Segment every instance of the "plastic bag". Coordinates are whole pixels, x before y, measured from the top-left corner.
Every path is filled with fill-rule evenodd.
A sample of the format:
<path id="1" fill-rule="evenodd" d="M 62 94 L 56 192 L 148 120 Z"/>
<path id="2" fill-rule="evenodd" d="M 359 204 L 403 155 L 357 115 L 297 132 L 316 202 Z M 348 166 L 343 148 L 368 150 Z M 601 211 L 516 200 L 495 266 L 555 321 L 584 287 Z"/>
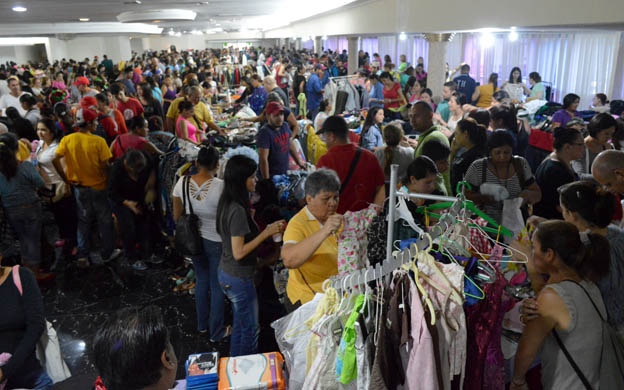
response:
<path id="1" fill-rule="evenodd" d="M 512 232 L 512 237 L 506 237 L 506 242 L 510 242 L 524 229 L 525 225 L 524 220 L 522 216 L 522 212 L 520 208 L 523 202 L 523 198 L 516 198 L 512 199 L 505 199 L 503 202 L 503 206 L 502 225 Z"/>
<path id="2" fill-rule="evenodd" d="M 236 113 L 235 117 L 241 119 L 246 119 L 253 118 L 257 116 L 255 112 L 248 106 L 244 106 Z"/>
<path id="3" fill-rule="evenodd" d="M 289 389 L 301 389 L 305 381 L 306 371 L 306 350 L 311 334 L 310 328 L 304 322 L 315 313 L 320 300 L 324 294 L 317 293 L 313 300 L 303 305 L 291 313 L 271 323 L 271 327 L 275 330 L 275 335 L 277 343 L 283 356 L 290 375 L 289 380 Z"/>

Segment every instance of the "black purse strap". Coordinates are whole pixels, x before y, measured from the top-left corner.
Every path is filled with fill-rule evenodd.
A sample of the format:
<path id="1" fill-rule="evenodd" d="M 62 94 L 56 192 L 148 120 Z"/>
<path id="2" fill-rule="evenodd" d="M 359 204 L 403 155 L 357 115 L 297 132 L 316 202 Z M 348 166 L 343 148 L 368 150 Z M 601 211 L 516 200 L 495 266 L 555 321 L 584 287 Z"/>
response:
<path id="1" fill-rule="evenodd" d="M 567 359 L 572 367 L 587 390 L 593 390 L 591 385 L 576 363 L 573 358 L 568 351 L 555 329 L 553 329 L 553 334 L 556 340 Z"/>
<path id="2" fill-rule="evenodd" d="M 586 389 L 593 390 L 591 385 L 576 363 L 571 355 L 565 346 L 563 342 L 555 329 L 553 329 L 553 334 L 562 351 L 573 368 Z M 563 281 L 571 282 L 575 284 L 581 288 L 585 293 L 594 307 L 598 314 L 601 320 L 604 322 L 604 319 L 597 306 L 591 297 L 586 289 L 579 283 L 573 280 L 567 279 Z"/>
<path id="3" fill-rule="evenodd" d="M 346 188 L 354 172 L 362 152 L 362 148 L 357 147 L 359 148 L 356 148 L 354 159 L 353 159 L 347 175 L 344 182 L 342 184 L 340 190 L 339 195 L 343 195 L 342 194 Z"/>

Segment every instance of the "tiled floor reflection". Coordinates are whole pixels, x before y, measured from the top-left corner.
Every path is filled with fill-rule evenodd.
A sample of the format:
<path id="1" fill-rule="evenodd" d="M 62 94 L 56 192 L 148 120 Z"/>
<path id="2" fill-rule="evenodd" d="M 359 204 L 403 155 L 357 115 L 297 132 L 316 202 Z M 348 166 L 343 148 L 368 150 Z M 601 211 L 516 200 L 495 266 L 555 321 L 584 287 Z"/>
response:
<path id="1" fill-rule="evenodd" d="M 195 299 L 193 295 L 174 293 L 175 282 L 169 278 L 175 273 L 184 274 L 181 264 L 171 265 L 166 263 L 156 266 L 152 265 L 148 271 L 140 273 L 131 270 L 122 259 L 110 264 L 91 267 L 85 270 L 69 267 L 64 271 L 60 270 L 57 274 L 57 280 L 51 285 L 42 288 L 47 319 L 53 324 L 58 334 L 62 353 L 73 375 L 70 379 L 54 387 L 59 389 L 86 390 L 91 389 L 97 374 L 92 362 L 90 348 L 92 339 L 98 327 L 109 314 L 121 308 L 154 304 L 161 307 L 172 336 L 172 342 L 179 360 L 178 379 L 184 379 L 184 363 L 188 354 L 217 350 L 226 357 L 230 346 L 226 343 L 215 345 L 210 344 L 207 336 L 199 335 L 196 329 Z M 262 330 L 260 340 L 260 351 L 265 352 L 277 350 L 272 330 L 268 325 L 272 319 L 278 318 L 283 313 L 275 312 L 275 305 L 260 304 Z M 231 323 L 231 314 L 228 306 L 225 323 Z"/>

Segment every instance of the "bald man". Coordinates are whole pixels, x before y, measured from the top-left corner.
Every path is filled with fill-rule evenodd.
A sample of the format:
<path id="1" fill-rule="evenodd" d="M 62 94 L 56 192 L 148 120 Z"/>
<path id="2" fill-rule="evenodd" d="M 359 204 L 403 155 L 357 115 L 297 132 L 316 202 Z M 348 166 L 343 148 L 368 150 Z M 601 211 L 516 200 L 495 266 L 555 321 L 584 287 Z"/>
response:
<path id="1" fill-rule="evenodd" d="M 608 150 L 600 153 L 595 159 L 591 169 L 594 179 L 612 193 L 620 194 L 624 193 L 624 151 L 616 150 Z"/>

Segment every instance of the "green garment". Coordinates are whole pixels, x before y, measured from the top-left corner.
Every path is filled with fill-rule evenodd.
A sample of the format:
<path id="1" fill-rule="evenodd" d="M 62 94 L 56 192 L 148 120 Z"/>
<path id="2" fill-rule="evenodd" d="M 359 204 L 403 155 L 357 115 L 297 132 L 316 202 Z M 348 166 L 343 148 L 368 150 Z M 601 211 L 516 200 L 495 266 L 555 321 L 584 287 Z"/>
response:
<path id="1" fill-rule="evenodd" d="M 402 90 L 404 90 L 406 84 L 409 79 L 409 76 L 406 74 L 402 73 L 400 76 L 400 81 Z"/>
<path id="2" fill-rule="evenodd" d="M 340 375 L 340 383 L 347 385 L 357 378 L 357 366 L 355 344 L 357 335 L 354 326 L 360 311 L 364 304 L 365 297 L 362 293 L 356 299 L 355 305 L 344 327 L 342 338 L 346 346 L 344 351 L 342 371 Z"/>
<path id="3" fill-rule="evenodd" d="M 444 121 L 444 122 L 448 122 L 450 115 L 450 111 L 448 101 L 444 100 L 437 106 L 436 113 L 440 114 L 440 115 Z"/>
<path id="4" fill-rule="evenodd" d="M 544 85 L 542 82 L 538 82 L 532 87 L 531 91 L 530 98 L 532 98 L 536 97 L 538 92 L 542 92 L 542 100 L 546 100 L 545 86 Z"/>
<path id="5" fill-rule="evenodd" d="M 301 116 L 305 118 L 307 115 L 307 101 L 305 93 L 300 93 L 297 98 L 299 102 L 299 112 L 295 114 L 298 116 Z"/>

